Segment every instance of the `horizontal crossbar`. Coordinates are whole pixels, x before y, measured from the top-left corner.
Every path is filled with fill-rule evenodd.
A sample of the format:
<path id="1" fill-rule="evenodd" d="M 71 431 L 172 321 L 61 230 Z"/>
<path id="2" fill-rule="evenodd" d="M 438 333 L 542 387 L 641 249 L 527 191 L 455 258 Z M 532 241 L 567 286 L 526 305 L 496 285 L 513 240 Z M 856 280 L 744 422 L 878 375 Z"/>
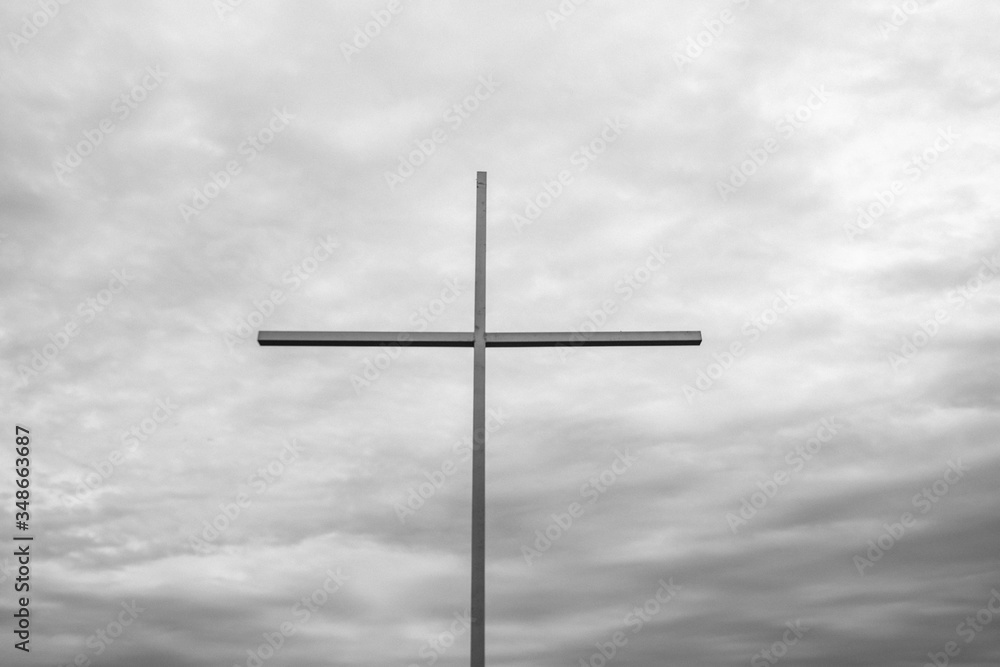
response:
<path id="1" fill-rule="evenodd" d="M 261 346 L 375 346 L 396 344 L 402 346 L 427 347 L 473 347 L 474 337 L 472 333 L 454 332 L 335 332 L 259 331 L 258 341 Z M 611 346 L 700 345 L 702 339 L 700 331 L 664 331 L 660 332 L 601 332 L 585 333 L 563 332 L 533 332 L 485 333 L 486 347 Z"/>
<path id="2" fill-rule="evenodd" d="M 474 334 L 461 332 L 357 332 L 295 331 L 259 331 L 257 340 L 261 346 L 375 346 L 393 344 L 404 346 L 431 347 L 473 347 Z"/>
<path id="3" fill-rule="evenodd" d="M 654 331 L 650 332 L 595 332 L 589 333 L 555 332 L 486 333 L 486 347 L 535 347 L 558 346 L 641 346 L 664 345 L 700 345 L 702 339 L 700 331 Z"/>

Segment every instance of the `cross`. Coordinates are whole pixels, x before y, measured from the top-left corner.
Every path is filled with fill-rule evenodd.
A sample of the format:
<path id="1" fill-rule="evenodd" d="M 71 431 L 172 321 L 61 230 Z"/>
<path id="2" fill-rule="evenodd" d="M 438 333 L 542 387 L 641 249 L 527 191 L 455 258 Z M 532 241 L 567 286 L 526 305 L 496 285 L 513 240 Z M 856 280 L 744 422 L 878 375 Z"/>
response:
<path id="1" fill-rule="evenodd" d="M 657 345 L 700 345 L 702 339 L 700 331 L 558 333 L 546 332 L 488 333 L 485 326 L 486 212 L 487 173 L 480 170 L 477 175 L 475 254 L 474 332 L 335 332 L 313 331 L 259 331 L 258 342 L 261 346 L 376 346 L 386 344 L 403 344 L 418 347 L 472 347 L 474 351 L 473 364 L 473 412 L 471 598 L 471 667 L 485 666 L 485 417 L 485 395 L 486 347 L 614 346 Z"/>

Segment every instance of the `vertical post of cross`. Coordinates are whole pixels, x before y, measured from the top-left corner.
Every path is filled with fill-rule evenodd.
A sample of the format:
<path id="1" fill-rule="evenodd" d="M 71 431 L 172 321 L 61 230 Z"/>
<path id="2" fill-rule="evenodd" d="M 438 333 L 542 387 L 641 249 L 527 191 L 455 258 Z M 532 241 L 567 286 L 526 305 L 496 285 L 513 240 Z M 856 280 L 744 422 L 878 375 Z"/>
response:
<path id="1" fill-rule="evenodd" d="M 485 667 L 485 494 L 485 382 L 486 248 L 486 202 L 487 172 L 479 171 L 477 177 L 475 256 L 474 324 L 472 492 L 471 605 L 470 667 Z"/>

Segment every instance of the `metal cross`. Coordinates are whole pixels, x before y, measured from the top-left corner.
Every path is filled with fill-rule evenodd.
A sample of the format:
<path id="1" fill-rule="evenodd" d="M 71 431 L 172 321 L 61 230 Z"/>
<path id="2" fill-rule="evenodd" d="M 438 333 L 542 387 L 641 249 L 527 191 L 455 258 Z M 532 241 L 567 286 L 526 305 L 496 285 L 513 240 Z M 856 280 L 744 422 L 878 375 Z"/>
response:
<path id="1" fill-rule="evenodd" d="M 304 331 L 259 331 L 258 341 L 261 346 L 376 346 L 386 344 L 401 344 L 418 347 L 470 347 L 474 348 L 473 369 L 473 434 L 472 489 L 471 655 L 471 667 L 485 667 L 484 621 L 485 590 L 485 351 L 488 347 L 684 345 L 700 345 L 702 339 L 700 331 L 558 333 L 544 332 L 487 333 L 485 328 L 486 262 L 486 171 L 477 174 L 475 257 L 474 324 L 473 333 L 449 332 L 328 332 Z"/>

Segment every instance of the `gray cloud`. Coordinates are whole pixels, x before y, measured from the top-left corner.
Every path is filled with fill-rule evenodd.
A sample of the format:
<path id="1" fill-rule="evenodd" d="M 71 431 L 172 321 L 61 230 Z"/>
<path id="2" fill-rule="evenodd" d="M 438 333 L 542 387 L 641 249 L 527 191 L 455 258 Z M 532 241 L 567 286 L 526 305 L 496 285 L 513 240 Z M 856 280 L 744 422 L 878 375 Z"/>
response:
<path id="1" fill-rule="evenodd" d="M 991 51 L 996 8 L 929 1 L 801 8 L 767 2 L 434 4 L 376 3 L 13 3 L 4 8 L 0 118 L 0 334 L 3 405 L 32 435 L 32 652 L 2 647 L 2 664 L 181 665 L 466 664 L 470 511 L 469 350 L 259 348 L 258 329 L 469 331 L 472 306 L 474 173 L 489 171 L 488 329 L 492 330 L 702 330 L 700 348 L 489 350 L 488 406 L 502 416 L 487 447 L 487 648 L 491 662 L 513 665 L 585 664 L 922 665 L 955 641 L 954 664 L 996 664 L 998 623 L 987 605 L 1000 583 L 997 561 L 997 359 L 996 106 L 1000 92 Z M 958 481 L 935 485 L 955 460 L 969 468 Z M 13 586 L 13 557 L 0 557 L 0 586 Z M 128 627 L 113 624 L 132 601 L 144 609 Z M 601 476 L 621 454 L 636 461 L 610 478 Z M 831 438 L 816 441 L 824 419 L 839 425 Z M 667 582 L 677 588 L 667 603 L 655 597 Z"/>

